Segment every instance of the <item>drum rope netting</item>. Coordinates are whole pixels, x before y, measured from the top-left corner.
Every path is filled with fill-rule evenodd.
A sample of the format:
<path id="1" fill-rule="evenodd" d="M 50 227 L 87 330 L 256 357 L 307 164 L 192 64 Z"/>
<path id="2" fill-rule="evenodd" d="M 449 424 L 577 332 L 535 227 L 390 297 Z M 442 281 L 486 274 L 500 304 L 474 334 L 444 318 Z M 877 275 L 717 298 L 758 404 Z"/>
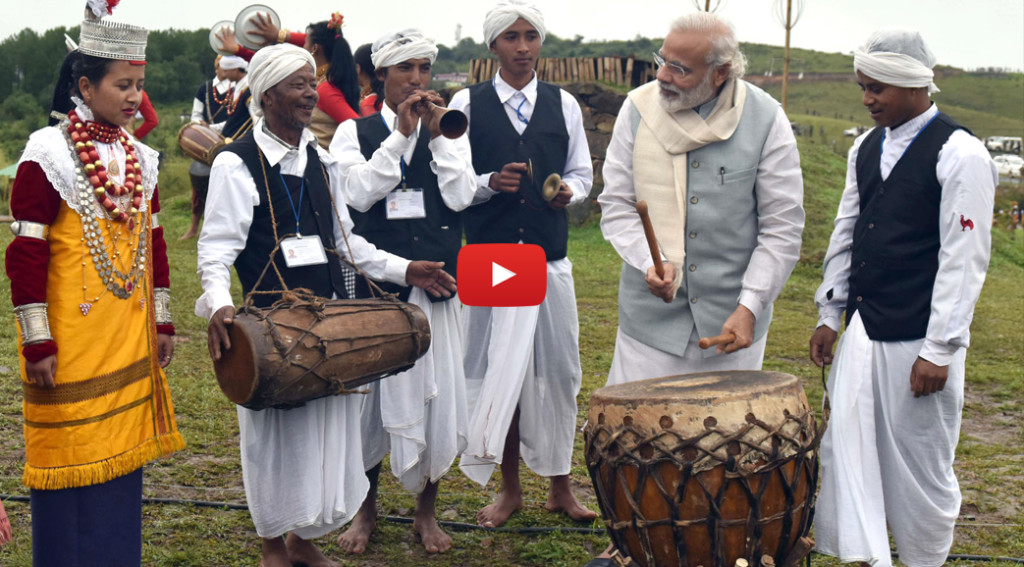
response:
<path id="1" fill-rule="evenodd" d="M 282 299 L 266 309 L 256 308 L 246 305 L 238 312 L 249 314 L 264 322 L 276 349 L 275 355 L 288 364 L 304 371 L 290 380 L 277 385 L 273 393 L 274 397 L 279 396 L 310 375 L 327 384 L 331 393 L 343 395 L 366 392 L 345 388 L 343 384 L 317 373 L 317 369 L 329 359 L 326 355 L 331 344 L 342 342 L 350 343 L 345 352 L 378 351 L 383 344 L 412 340 L 416 347 L 403 367 L 411 366 L 418 358 L 413 353 L 423 351 L 422 338 L 410 325 L 410 330 L 372 334 L 361 334 L 357 340 L 369 342 L 362 347 L 351 344 L 356 339 L 352 337 L 330 338 L 321 337 L 314 332 L 315 325 L 325 319 L 324 300 L 313 296 L 307 289 L 299 288 L 282 294 Z M 376 308 L 369 300 L 359 308 L 361 314 L 391 312 L 397 308 L 412 321 L 413 317 L 406 305 L 393 299 L 392 294 L 388 294 Z M 294 349 L 298 348 L 307 337 L 313 337 L 321 356 L 310 366 L 302 366 L 298 357 L 291 356 Z M 276 321 L 274 315 L 281 310 L 307 310 L 313 315 L 305 326 Z M 282 337 L 281 328 L 295 331 L 299 334 L 289 342 Z M 304 299 L 312 296 L 312 300 Z"/>
<path id="2" fill-rule="evenodd" d="M 747 540 L 744 557 L 760 559 L 762 552 L 778 557 L 785 553 L 794 536 L 807 535 L 813 516 L 813 502 L 818 479 L 816 452 L 824 427 L 816 431 L 812 410 L 808 409 L 798 416 L 785 411 L 785 421 L 774 427 L 748 413 L 744 425 L 734 430 L 721 429 L 713 416 L 704 421 L 704 431 L 690 438 L 670 429 L 671 423 L 662 423 L 662 431 L 635 426 L 628 415 L 615 429 L 602 423 L 592 424 L 585 439 L 585 454 L 588 469 L 596 484 L 604 471 L 612 470 L 617 487 L 629 506 L 633 518 L 618 518 L 613 495 L 597 491 L 598 501 L 609 533 L 618 550 L 627 551 L 626 531 L 636 533 L 648 565 L 656 565 L 649 527 L 668 526 L 672 528 L 678 557 L 688 557 L 688 544 L 682 530 L 695 526 L 706 525 L 712 549 L 716 550 L 715 567 L 727 567 L 722 543 L 726 528 L 746 525 Z M 741 519 L 723 518 L 722 508 L 727 489 L 735 484 L 741 487 L 749 506 L 748 517 Z M 772 474 L 779 477 L 785 498 L 785 510 L 763 517 L 762 499 Z M 669 512 L 665 519 L 645 518 L 641 507 L 644 488 L 653 483 Z M 694 481 L 708 507 L 707 517 L 685 519 L 682 509 Z M 777 550 L 762 550 L 762 538 L 765 526 L 780 520 L 783 524 Z M 679 471 L 678 488 L 672 491 L 655 467 L 668 462 Z M 700 473 L 724 465 L 724 481 L 716 491 Z M 628 479 L 626 470 L 636 470 L 635 484 Z M 803 502 L 795 502 L 799 491 L 805 496 Z M 794 518 L 800 515 L 799 525 L 794 525 Z"/>

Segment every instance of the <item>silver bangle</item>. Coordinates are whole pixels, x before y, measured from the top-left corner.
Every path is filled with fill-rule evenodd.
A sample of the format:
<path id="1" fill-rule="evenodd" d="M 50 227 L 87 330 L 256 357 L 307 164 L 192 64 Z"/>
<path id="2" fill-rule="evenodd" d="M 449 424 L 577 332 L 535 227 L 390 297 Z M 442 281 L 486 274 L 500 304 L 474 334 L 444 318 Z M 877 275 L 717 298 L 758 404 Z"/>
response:
<path id="1" fill-rule="evenodd" d="M 47 303 L 33 303 L 18 306 L 14 308 L 15 315 L 21 330 L 23 346 L 53 340 L 50 330 L 47 312 Z"/>
<path id="2" fill-rule="evenodd" d="M 47 240 L 49 226 L 45 224 L 35 222 L 16 220 L 10 224 L 10 231 L 16 236 L 32 238 L 43 240 Z"/>
<path id="3" fill-rule="evenodd" d="M 171 324 L 170 303 L 170 292 L 169 288 L 154 288 L 155 317 L 157 325 L 162 325 Z"/>

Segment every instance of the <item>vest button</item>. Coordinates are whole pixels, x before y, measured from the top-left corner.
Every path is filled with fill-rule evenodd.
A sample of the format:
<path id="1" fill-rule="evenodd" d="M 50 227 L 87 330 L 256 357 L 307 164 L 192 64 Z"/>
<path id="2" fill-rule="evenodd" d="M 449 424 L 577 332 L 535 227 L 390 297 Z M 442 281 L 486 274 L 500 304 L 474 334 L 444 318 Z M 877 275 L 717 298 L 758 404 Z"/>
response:
<path id="1" fill-rule="evenodd" d="M 524 228 L 519 228 L 518 231 L 520 234 L 524 233 Z"/>
<path id="2" fill-rule="evenodd" d="M 519 143 L 519 145 L 525 145 L 525 141 L 524 140 L 520 140 Z"/>
<path id="3" fill-rule="evenodd" d="M 697 268 L 696 265 L 692 264 L 690 265 L 689 266 L 689 271 L 692 272 L 696 271 Z"/>
<path id="4" fill-rule="evenodd" d="M 690 163 L 691 167 L 695 169 L 698 168 L 699 168 L 700 162 L 695 160 Z"/>
<path id="5" fill-rule="evenodd" d="M 696 238 L 697 233 L 695 232 L 690 232 L 689 234 L 689 238 L 693 239 Z"/>
<path id="6" fill-rule="evenodd" d="M 862 261 L 859 266 L 861 267 L 865 267 L 866 265 L 866 261 Z"/>
<path id="7" fill-rule="evenodd" d="M 413 236 L 413 241 L 417 241 L 419 240 L 418 236 Z"/>
<path id="8" fill-rule="evenodd" d="M 521 204 L 525 204 L 526 200 L 525 202 L 525 199 L 521 199 L 520 202 Z"/>
<path id="9" fill-rule="evenodd" d="M 862 296 L 857 296 L 856 299 L 857 302 L 862 302 Z"/>
<path id="10" fill-rule="evenodd" d="M 885 188 L 883 187 L 879 189 L 879 193 L 880 195 L 884 195 L 885 191 Z"/>
<path id="11" fill-rule="evenodd" d="M 873 223 L 869 223 L 868 227 L 869 229 L 873 229 L 875 226 L 875 224 Z"/>
<path id="12" fill-rule="evenodd" d="M 696 297 L 690 299 L 691 304 L 695 304 L 698 301 Z"/>
<path id="13" fill-rule="evenodd" d="M 690 202 L 693 204 L 697 204 L 699 200 L 698 198 L 694 196 L 695 197 L 691 197 Z"/>

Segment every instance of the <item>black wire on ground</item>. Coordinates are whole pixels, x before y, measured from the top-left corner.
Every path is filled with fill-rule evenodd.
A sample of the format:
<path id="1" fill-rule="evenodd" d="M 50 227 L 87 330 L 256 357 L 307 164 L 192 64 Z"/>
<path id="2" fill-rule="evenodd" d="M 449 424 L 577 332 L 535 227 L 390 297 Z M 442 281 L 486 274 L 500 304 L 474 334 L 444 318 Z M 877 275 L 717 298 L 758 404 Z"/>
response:
<path id="1" fill-rule="evenodd" d="M 606 535 L 606 530 L 601 528 L 567 527 L 550 526 L 528 527 L 506 527 L 490 528 L 474 524 L 439 520 L 437 524 L 458 531 L 479 531 L 528 535 L 560 533 L 591 535 Z M 247 511 L 248 507 L 244 504 L 178 499 L 143 497 L 142 502 L 146 504 L 188 505 L 203 508 L 242 510 Z M 953 561 L 960 560 L 964 561 L 1001 562 L 1024 564 L 1024 558 L 1006 557 L 968 554 L 951 554 L 947 556 L 947 561 Z M 414 519 L 400 516 L 382 516 L 383 521 L 398 524 L 412 524 Z M 21 495 L 12 495 L 0 494 L 0 500 L 11 502 L 30 502 L 30 497 Z M 894 552 L 892 558 L 898 558 L 898 554 Z"/>

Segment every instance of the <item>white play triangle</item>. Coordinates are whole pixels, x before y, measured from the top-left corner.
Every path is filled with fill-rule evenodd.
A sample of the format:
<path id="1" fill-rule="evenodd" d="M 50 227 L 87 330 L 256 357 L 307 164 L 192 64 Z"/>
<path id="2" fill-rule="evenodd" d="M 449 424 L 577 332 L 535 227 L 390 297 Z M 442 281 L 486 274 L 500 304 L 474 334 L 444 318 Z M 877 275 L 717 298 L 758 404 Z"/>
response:
<path id="1" fill-rule="evenodd" d="M 516 273 L 492 261 L 492 287 L 495 287 L 513 277 L 516 276 Z"/>

